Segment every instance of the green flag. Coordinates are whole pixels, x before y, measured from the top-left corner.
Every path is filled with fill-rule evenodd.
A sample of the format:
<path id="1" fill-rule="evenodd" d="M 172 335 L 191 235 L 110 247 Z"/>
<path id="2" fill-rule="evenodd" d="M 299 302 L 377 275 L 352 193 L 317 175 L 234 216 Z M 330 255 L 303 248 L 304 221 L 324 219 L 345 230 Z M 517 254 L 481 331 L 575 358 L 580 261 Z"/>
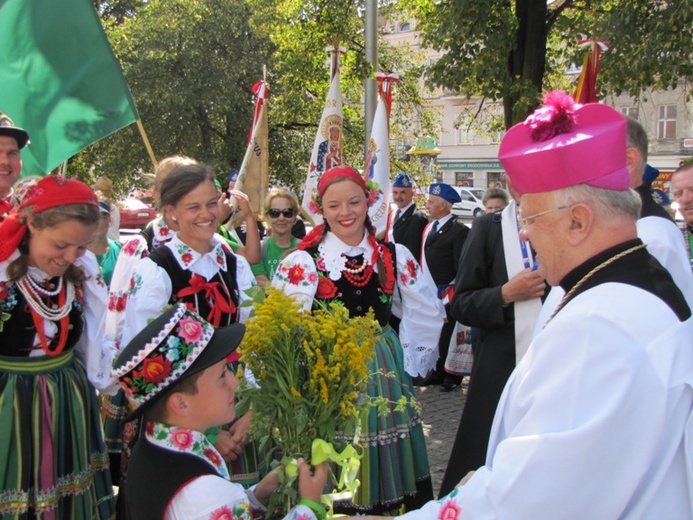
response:
<path id="1" fill-rule="evenodd" d="M 30 134 L 31 144 L 22 150 L 23 176 L 45 174 L 90 144 L 138 120 L 136 108 L 119 64 L 113 53 L 91 0 L 0 0 L 0 111 L 7 114 Z"/>

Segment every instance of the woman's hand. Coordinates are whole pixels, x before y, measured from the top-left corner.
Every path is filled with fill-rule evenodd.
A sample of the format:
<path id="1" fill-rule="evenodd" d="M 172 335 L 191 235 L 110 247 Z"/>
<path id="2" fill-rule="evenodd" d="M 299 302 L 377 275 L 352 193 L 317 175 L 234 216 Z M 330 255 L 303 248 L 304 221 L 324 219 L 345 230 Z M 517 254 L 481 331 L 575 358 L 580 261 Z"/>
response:
<path id="1" fill-rule="evenodd" d="M 236 460 L 243 450 L 243 446 L 235 440 L 230 432 L 222 429 L 218 433 L 217 441 L 214 445 L 224 459 L 224 460 L 228 462 Z"/>
<path id="2" fill-rule="evenodd" d="M 231 434 L 233 441 L 243 448 L 250 442 L 250 437 L 249 432 L 250 426 L 250 422 L 253 416 L 253 411 L 248 411 L 240 418 L 233 423 L 229 429 L 229 433 Z"/>
<path id="3" fill-rule="evenodd" d="M 224 223 L 228 220 L 234 211 L 227 194 L 223 191 L 218 201 L 219 211 L 219 222 Z"/>
<path id="4" fill-rule="evenodd" d="M 236 200 L 238 204 L 239 209 L 242 211 L 246 218 L 246 222 L 249 223 L 254 222 L 254 216 L 253 211 L 250 205 L 250 201 L 247 195 L 241 191 L 235 190 L 230 190 L 229 195 L 233 196 Z"/>

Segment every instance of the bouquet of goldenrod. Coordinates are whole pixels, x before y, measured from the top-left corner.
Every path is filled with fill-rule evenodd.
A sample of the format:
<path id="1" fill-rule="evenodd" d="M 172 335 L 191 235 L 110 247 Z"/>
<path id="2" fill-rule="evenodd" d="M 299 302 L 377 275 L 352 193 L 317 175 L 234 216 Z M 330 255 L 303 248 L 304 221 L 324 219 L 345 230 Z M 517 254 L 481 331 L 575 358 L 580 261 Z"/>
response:
<path id="1" fill-rule="evenodd" d="M 358 456 L 353 446 L 342 446 L 339 439 L 357 437 L 361 419 L 372 403 L 362 395 L 370 377 L 367 362 L 373 356 L 378 325 L 372 315 L 350 319 L 348 310 L 340 303 L 335 302 L 312 312 L 303 311 L 297 301 L 277 289 L 270 288 L 266 297 L 256 295 L 253 316 L 246 324 L 247 328 L 241 349 L 241 359 L 254 375 L 257 386 L 245 385 L 240 394 L 243 400 L 251 402 L 254 414 L 251 431 L 261 453 L 280 458 L 285 468 L 282 486 L 268 507 L 268 514 L 284 515 L 298 500 L 295 483 L 296 460 L 301 456 L 315 465 L 329 459 L 341 467 L 341 478 L 332 480 L 336 491 L 353 490 L 358 483 L 354 481 L 358 466 Z"/>

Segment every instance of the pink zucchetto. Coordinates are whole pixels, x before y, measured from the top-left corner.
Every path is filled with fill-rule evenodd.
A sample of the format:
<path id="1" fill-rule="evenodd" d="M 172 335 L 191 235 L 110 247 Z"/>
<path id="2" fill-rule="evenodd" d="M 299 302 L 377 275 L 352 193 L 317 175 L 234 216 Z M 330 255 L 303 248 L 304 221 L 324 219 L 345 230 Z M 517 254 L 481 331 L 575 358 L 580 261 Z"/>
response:
<path id="1" fill-rule="evenodd" d="M 620 113 L 607 105 L 596 103 L 581 105 L 575 103 L 569 95 L 561 91 L 554 91 L 547 94 L 543 104 L 522 123 L 517 124 L 508 131 L 502 140 L 499 152 L 499 159 L 518 194 L 547 192 L 578 184 L 585 184 L 602 188 L 621 191 L 629 189 L 630 182 L 626 161 L 626 121 Z"/>

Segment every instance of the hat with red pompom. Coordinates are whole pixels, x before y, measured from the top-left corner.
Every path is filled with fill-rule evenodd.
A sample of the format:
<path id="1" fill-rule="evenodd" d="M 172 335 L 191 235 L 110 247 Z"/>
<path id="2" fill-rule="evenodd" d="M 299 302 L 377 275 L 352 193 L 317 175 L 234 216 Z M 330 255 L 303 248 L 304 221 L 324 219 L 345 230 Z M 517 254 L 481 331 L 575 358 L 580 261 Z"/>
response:
<path id="1" fill-rule="evenodd" d="M 511 127 L 502 140 L 499 152 L 499 159 L 519 194 L 547 192 L 579 184 L 585 184 L 606 189 L 622 191 L 629 189 L 630 180 L 626 163 L 626 122 L 623 116 L 613 108 L 603 104 L 596 103 L 581 105 L 575 103 L 569 95 L 560 90 L 548 93 L 543 104 L 523 122 Z"/>

